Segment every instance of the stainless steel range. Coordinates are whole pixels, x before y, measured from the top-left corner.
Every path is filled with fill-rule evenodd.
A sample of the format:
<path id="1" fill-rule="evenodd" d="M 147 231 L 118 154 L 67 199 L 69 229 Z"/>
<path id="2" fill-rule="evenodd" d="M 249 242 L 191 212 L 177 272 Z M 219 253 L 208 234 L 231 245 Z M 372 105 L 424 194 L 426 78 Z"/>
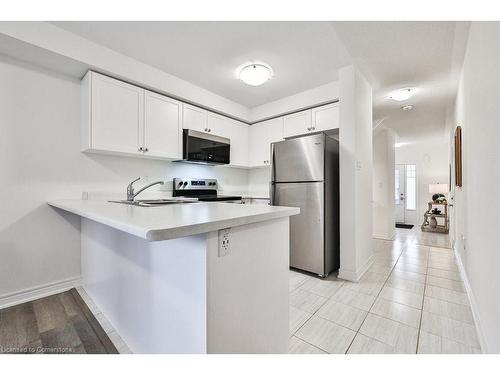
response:
<path id="1" fill-rule="evenodd" d="M 218 194 L 218 184 L 216 179 L 173 178 L 173 197 L 183 197 L 196 198 L 200 201 L 215 201 L 231 203 L 242 203 L 242 196 L 226 196 Z"/>

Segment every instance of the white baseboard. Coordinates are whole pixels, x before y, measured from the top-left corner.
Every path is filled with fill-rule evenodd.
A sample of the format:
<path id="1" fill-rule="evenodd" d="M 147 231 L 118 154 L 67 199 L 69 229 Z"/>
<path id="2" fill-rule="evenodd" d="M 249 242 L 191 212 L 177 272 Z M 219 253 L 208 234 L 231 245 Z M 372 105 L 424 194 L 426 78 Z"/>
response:
<path id="1" fill-rule="evenodd" d="M 31 301 L 66 291 L 74 287 L 81 285 L 81 277 L 75 277 L 55 282 L 18 291 L 11 293 L 0 295 L 0 309 Z"/>
<path id="2" fill-rule="evenodd" d="M 373 255 L 371 255 L 364 265 L 357 270 L 347 270 L 342 268 L 342 267 L 339 269 L 338 278 L 354 282 L 358 282 L 371 266 L 373 264 L 374 258 L 373 260 Z"/>
<path id="3" fill-rule="evenodd" d="M 478 335 L 479 343 L 481 347 L 481 353 L 488 353 L 487 343 L 482 326 L 478 307 L 470 284 L 460 255 L 458 251 L 454 247 L 453 249 L 456 257 L 459 270 L 463 280 L 464 284 L 469 300 L 471 307 L 473 318 Z"/>
<path id="4" fill-rule="evenodd" d="M 390 241 L 394 240 L 395 234 L 395 232 L 390 235 L 391 236 L 386 236 L 377 234 L 373 234 L 372 237 L 372 238 L 382 240 Z"/>

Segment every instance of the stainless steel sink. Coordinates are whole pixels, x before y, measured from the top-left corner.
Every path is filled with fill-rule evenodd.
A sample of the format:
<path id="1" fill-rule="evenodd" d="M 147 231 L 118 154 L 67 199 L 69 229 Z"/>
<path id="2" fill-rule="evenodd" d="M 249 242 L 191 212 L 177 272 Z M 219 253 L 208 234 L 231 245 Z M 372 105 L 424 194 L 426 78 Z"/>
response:
<path id="1" fill-rule="evenodd" d="M 132 205 L 143 207 L 156 207 L 160 206 L 173 204 L 190 203 L 195 203 L 198 201 L 195 199 L 152 199 L 146 200 L 135 200 L 131 201 L 127 200 L 122 200 L 110 201 L 108 202 L 116 203 Z"/>

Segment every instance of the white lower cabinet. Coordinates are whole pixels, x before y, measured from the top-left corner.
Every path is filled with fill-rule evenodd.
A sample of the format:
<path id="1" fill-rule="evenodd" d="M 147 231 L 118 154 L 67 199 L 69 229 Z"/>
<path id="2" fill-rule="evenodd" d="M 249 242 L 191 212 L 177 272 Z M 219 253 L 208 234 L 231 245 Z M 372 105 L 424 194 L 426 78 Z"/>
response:
<path id="1" fill-rule="evenodd" d="M 178 159 L 182 157 L 182 103 L 178 101 L 94 72 L 88 72 L 82 83 L 83 115 L 83 142 L 82 147 L 84 151 L 111 153 L 166 159 Z"/>
<path id="2" fill-rule="evenodd" d="M 250 126 L 249 159 L 250 167 L 258 167 L 270 165 L 270 146 L 272 142 L 283 140 L 283 117 L 273 119 L 261 122 Z"/>

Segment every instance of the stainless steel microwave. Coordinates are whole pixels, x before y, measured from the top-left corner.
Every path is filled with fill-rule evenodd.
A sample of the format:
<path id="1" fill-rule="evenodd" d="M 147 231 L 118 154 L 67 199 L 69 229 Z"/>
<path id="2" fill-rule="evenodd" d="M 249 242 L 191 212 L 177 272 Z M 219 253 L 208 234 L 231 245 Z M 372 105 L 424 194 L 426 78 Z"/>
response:
<path id="1" fill-rule="evenodd" d="M 183 129 L 183 161 L 186 162 L 215 165 L 228 164 L 230 163 L 230 139 L 189 129 Z"/>

